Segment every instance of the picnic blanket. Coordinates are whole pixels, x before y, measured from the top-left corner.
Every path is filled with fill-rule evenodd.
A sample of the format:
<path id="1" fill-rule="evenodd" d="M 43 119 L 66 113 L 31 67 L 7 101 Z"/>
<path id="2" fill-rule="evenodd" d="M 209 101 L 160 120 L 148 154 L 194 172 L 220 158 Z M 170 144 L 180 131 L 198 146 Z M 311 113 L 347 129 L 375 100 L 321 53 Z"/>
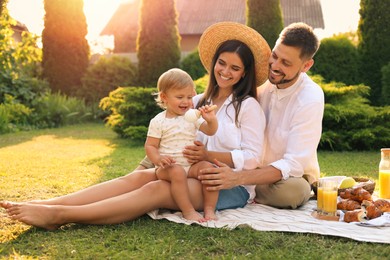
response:
<path id="1" fill-rule="evenodd" d="M 217 214 L 218 220 L 201 223 L 187 220 L 183 218 L 181 212 L 173 212 L 166 210 L 155 210 L 148 213 L 149 216 L 154 219 L 166 219 L 170 221 L 189 225 L 193 224 L 197 224 L 205 227 L 234 229 L 241 226 L 248 226 L 259 231 L 275 231 L 288 232 L 311 233 L 349 238 L 354 240 L 367 242 L 384 243 L 390 244 L 390 213 L 385 213 L 380 218 L 371 220 L 366 223 L 346 223 L 342 221 L 334 221 L 320 220 L 312 216 L 312 212 L 316 207 L 316 200 L 311 200 L 303 206 L 295 210 L 279 209 L 264 205 L 258 204 L 249 204 L 243 208 L 218 211 Z"/>

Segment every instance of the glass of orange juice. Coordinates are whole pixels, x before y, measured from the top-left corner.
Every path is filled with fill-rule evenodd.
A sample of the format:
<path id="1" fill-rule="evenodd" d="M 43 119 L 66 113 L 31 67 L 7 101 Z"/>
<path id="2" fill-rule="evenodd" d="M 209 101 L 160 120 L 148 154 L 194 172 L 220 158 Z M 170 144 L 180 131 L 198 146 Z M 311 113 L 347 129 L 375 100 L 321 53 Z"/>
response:
<path id="1" fill-rule="evenodd" d="M 338 188 L 338 182 L 337 182 L 333 180 L 322 180 L 322 215 L 331 216 L 336 216 L 337 214 L 337 200 L 338 192 L 337 194 Z"/>
<path id="2" fill-rule="evenodd" d="M 317 212 L 318 214 L 322 214 L 323 204 L 323 186 L 324 180 L 320 180 L 322 179 L 318 180 L 317 189 Z"/>
<path id="3" fill-rule="evenodd" d="M 390 170 L 383 170 L 379 172 L 379 197 L 385 199 L 390 199 Z"/>
<path id="4" fill-rule="evenodd" d="M 379 166 L 379 197 L 385 199 L 390 199 L 390 148 L 382 148 L 381 151 L 381 160 Z"/>

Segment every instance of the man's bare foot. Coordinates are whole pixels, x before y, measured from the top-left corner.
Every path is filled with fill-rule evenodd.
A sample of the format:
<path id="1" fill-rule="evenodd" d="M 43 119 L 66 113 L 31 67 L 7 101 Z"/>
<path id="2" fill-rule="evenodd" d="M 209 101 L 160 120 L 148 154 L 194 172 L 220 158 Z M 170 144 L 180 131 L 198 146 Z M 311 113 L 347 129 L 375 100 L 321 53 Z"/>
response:
<path id="1" fill-rule="evenodd" d="M 208 207 L 204 209 L 204 215 L 205 215 L 204 217 L 206 221 L 212 220 L 216 220 L 218 219 L 215 213 L 215 209 L 212 207 Z"/>
<path id="2" fill-rule="evenodd" d="M 184 218 L 188 220 L 191 220 L 195 221 L 202 222 L 202 221 L 204 218 L 200 213 L 194 210 L 193 211 L 183 212 L 182 213 Z"/>
<path id="3" fill-rule="evenodd" d="M 43 228 L 49 230 L 54 230 L 59 228 L 63 224 L 58 221 L 58 209 L 54 206 L 41 205 L 25 203 L 1 202 L 0 205 L 5 208 L 8 215 L 11 219 L 19 221 L 32 226 Z"/>

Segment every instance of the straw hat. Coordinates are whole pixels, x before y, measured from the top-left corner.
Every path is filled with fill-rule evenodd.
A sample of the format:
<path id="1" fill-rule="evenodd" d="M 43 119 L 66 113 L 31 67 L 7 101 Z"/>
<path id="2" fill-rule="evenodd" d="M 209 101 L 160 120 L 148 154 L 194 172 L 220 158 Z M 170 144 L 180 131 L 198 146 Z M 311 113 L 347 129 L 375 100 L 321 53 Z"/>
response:
<path id="1" fill-rule="evenodd" d="M 269 45 L 259 33 L 253 29 L 245 25 L 234 22 L 219 22 L 208 27 L 203 33 L 198 46 L 200 59 L 203 65 L 209 73 L 212 65 L 213 58 L 219 46 L 224 42 L 228 40 L 238 40 L 246 44 L 251 50 L 254 56 L 255 61 L 256 81 L 256 85 L 258 86 L 264 83 L 268 77 L 268 62 L 271 51 Z"/>

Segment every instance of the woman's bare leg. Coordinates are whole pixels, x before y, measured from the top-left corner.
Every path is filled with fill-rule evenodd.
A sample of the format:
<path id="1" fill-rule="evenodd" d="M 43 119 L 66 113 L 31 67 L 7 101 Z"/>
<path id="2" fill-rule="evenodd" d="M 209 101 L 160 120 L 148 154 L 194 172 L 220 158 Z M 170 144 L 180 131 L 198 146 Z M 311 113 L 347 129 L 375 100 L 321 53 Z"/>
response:
<path id="1" fill-rule="evenodd" d="M 81 205 L 88 204 L 130 192 L 139 188 L 149 182 L 157 180 L 155 173 L 155 168 L 151 169 L 143 170 L 133 172 L 124 176 L 88 187 L 84 189 L 66 195 L 45 200 L 39 200 L 31 201 L 30 203 L 46 205 Z"/>
<path id="2" fill-rule="evenodd" d="M 178 209 L 171 195 L 170 183 L 165 181 L 155 181 L 149 183 L 134 191 L 86 205 L 76 206 L 50 205 L 44 205 L 25 203 L 21 203 L 15 204 L 7 202 L 2 204 L 11 218 L 22 222 L 26 224 L 51 230 L 68 223 L 95 224 L 113 224 L 122 223 L 126 221 L 132 220 L 152 210 L 160 208 Z M 203 206 L 202 190 L 200 182 L 193 179 L 188 179 L 191 201 L 197 209 L 201 209 Z"/>

